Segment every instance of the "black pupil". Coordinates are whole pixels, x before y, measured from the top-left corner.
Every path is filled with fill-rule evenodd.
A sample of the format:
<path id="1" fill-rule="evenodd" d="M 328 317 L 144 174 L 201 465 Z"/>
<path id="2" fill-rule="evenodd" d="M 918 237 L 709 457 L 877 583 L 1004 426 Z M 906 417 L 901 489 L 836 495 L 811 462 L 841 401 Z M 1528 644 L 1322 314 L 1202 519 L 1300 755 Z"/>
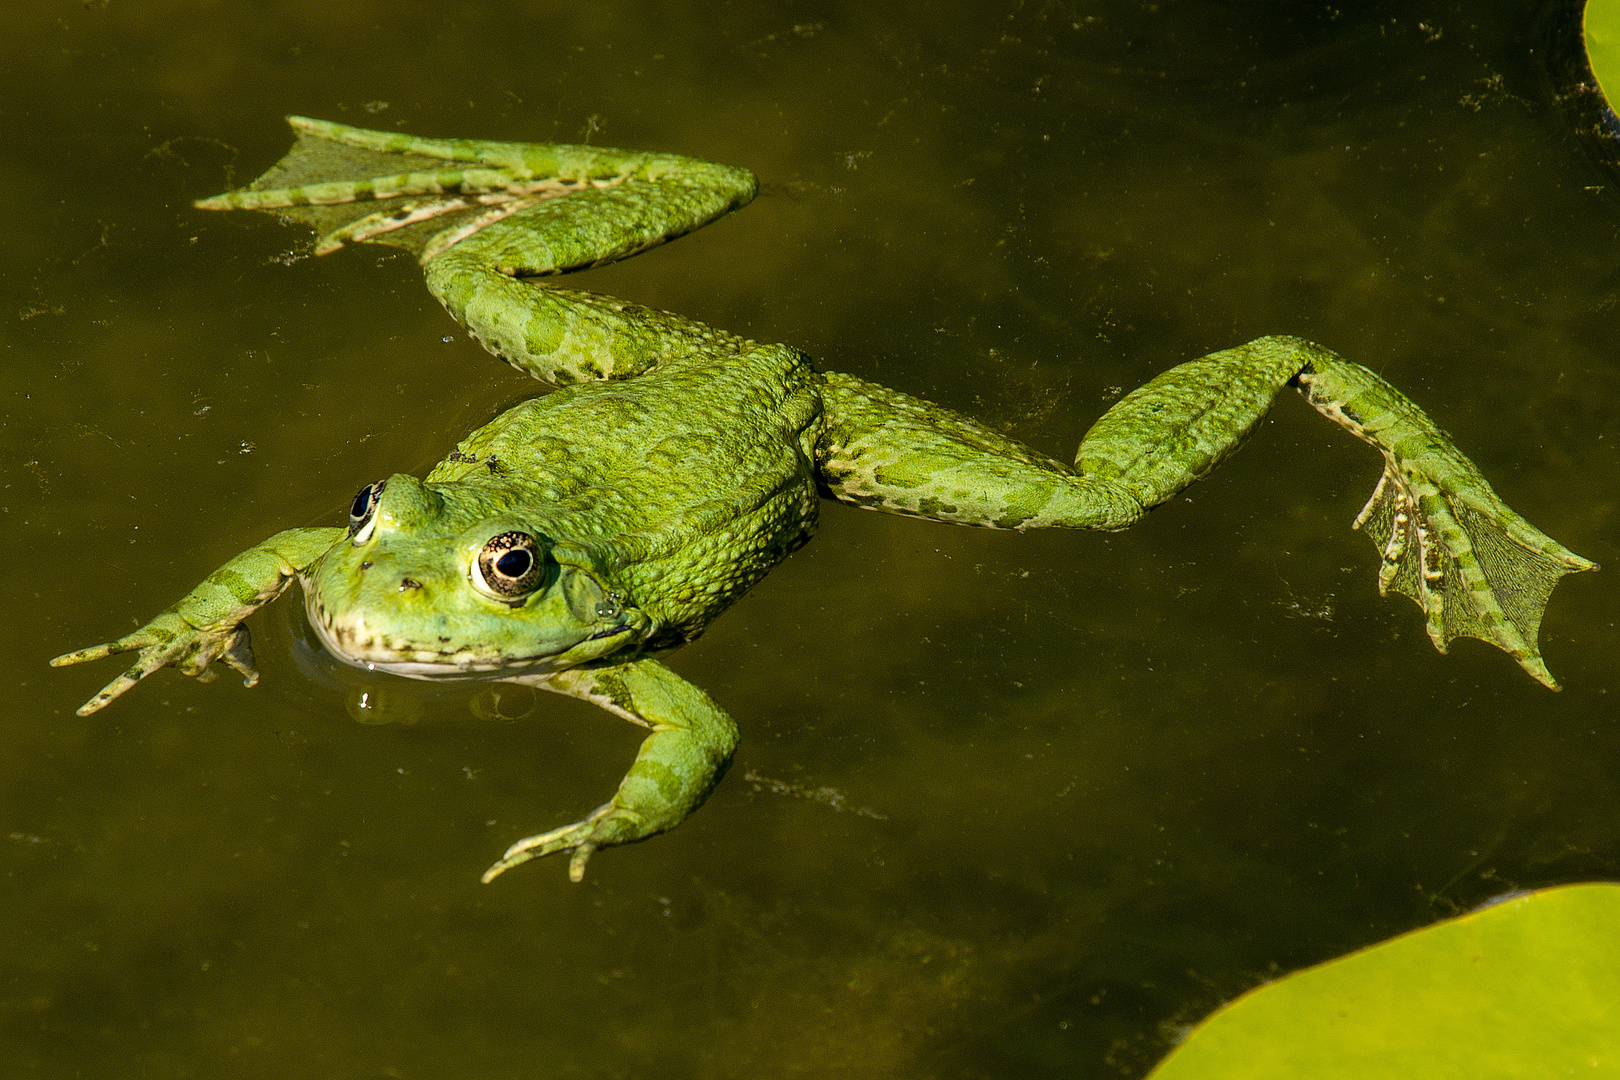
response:
<path id="1" fill-rule="evenodd" d="M 372 493 L 372 485 L 367 485 L 358 492 L 351 507 L 351 519 L 359 520 L 364 518 L 370 509 L 370 501 Z"/>
<path id="2" fill-rule="evenodd" d="M 532 556 L 528 551 L 521 549 L 513 549 L 502 554 L 495 562 L 495 569 L 502 575 L 509 578 L 518 578 L 527 572 L 532 564 Z"/>

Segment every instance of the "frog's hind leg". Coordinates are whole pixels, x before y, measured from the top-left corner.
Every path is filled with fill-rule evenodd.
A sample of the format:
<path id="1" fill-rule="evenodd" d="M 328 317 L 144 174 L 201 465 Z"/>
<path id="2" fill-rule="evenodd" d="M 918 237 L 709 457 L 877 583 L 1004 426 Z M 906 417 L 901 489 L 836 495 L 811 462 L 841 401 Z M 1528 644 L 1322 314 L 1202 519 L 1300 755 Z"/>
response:
<path id="1" fill-rule="evenodd" d="M 678 156 L 583 146 L 421 138 L 290 117 L 298 141 L 282 160 L 247 187 L 197 202 L 203 209 L 253 209 L 279 212 L 318 229 L 317 255 L 356 242 L 384 243 L 410 250 L 425 266 L 430 290 L 479 343 L 527 374 L 555 384 L 602 378 L 627 378 L 697 349 L 742 349 L 748 342 L 691 320 L 602 297 L 544 288 L 532 279 L 620 260 L 692 231 L 753 199 L 758 183 L 749 171 Z"/>
<path id="2" fill-rule="evenodd" d="M 423 253 L 428 287 L 452 315 L 488 350 L 535 378 L 559 385 L 583 380 L 629 378 L 697 350 L 737 351 L 750 346 L 746 340 L 686 318 L 604 297 L 544 287 L 535 278 L 586 268 L 628 257 L 690 232 L 752 199 L 757 185 L 747 171 L 684 158 L 647 157 L 622 184 L 590 181 L 591 186 L 514 208 L 503 220 L 486 227 L 449 229 L 434 237 Z"/>
<path id="3" fill-rule="evenodd" d="M 1506 651 L 1536 679 L 1556 689 L 1536 645 L 1540 620 L 1551 590 L 1562 575 L 1596 567 L 1548 538 L 1502 503 L 1475 467 L 1412 402 L 1371 371 L 1299 338 L 1271 337 L 1176 366 L 1119 401 L 1084 436 L 1073 470 L 949 411 L 843 375 L 826 377 L 827 431 L 817 457 L 823 480 L 833 497 L 874 509 L 969 525 L 1022 529 L 1048 526 L 1120 530 L 1212 470 L 1243 443 L 1283 387 L 1292 384 L 1321 412 L 1381 451 L 1386 472 L 1356 525 L 1371 529 L 1384 557 L 1379 587 L 1409 595 L 1425 610 L 1430 638 L 1442 652 L 1456 636 L 1478 637 Z"/>
<path id="4" fill-rule="evenodd" d="M 1442 653 L 1456 637 L 1475 637 L 1501 648 L 1542 684 L 1558 689 L 1538 650 L 1539 624 L 1552 590 L 1563 575 L 1596 568 L 1595 564 L 1566 550 L 1504 504 L 1475 466 L 1418 406 L 1374 372 L 1300 338 L 1268 337 L 1173 368 L 1122 400 L 1093 427 L 1082 443 L 1077 463 L 1083 474 L 1136 485 L 1148 506 L 1160 502 L 1204 474 L 1237 447 L 1282 385 L 1294 385 L 1319 412 L 1380 451 L 1386 469 L 1353 526 L 1367 529 L 1381 551 L 1380 594 L 1396 591 L 1413 599 L 1425 613 L 1428 637 Z"/>

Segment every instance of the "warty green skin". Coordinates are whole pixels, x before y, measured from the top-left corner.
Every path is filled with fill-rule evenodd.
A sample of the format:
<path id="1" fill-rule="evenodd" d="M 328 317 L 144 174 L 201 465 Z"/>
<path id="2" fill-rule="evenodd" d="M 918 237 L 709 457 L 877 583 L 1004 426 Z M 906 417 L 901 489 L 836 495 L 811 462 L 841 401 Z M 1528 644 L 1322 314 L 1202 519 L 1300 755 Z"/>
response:
<path id="1" fill-rule="evenodd" d="M 334 654 L 352 663 L 418 678 L 478 678 L 521 682 L 588 700 L 651 730 L 614 798 L 580 821 L 515 842 L 484 880 L 535 857 L 566 850 L 577 882 L 592 851 L 671 829 L 703 802 L 736 747 L 737 728 L 725 711 L 653 658 L 686 643 L 814 532 L 821 497 L 926 520 L 1002 529 L 1127 527 L 1233 453 L 1287 385 L 1384 456 L 1384 473 L 1359 519 L 1381 549 L 1380 586 L 1416 600 L 1441 652 L 1457 636 L 1476 636 L 1504 650 L 1541 683 L 1557 689 L 1536 644 L 1541 614 L 1559 576 L 1595 565 L 1567 551 L 1505 506 L 1472 464 L 1415 405 L 1374 373 L 1298 337 L 1267 337 L 1174 367 L 1118 402 L 1086 433 L 1073 466 L 1051 459 L 964 416 L 849 375 L 819 372 L 791 346 L 755 343 L 677 315 L 543 284 L 542 277 L 626 257 L 697 228 L 754 197 L 753 174 L 692 159 L 585 147 L 422 139 L 294 117 L 295 149 L 250 187 L 199 202 L 200 208 L 280 210 L 323 231 L 318 253 L 359 241 L 396 244 L 419 256 L 432 294 L 487 350 L 558 390 L 516 406 L 465 438 L 423 481 L 400 473 L 361 492 L 349 528 L 290 529 L 237 556 L 153 622 L 122 639 L 55 658 L 57 666 L 133 651 L 137 662 L 78 711 L 93 713 L 162 665 L 207 679 L 217 659 L 257 681 L 244 618 L 301 580 L 311 623 Z M 533 555 L 526 577 L 505 583 L 494 559 L 517 542 Z"/>

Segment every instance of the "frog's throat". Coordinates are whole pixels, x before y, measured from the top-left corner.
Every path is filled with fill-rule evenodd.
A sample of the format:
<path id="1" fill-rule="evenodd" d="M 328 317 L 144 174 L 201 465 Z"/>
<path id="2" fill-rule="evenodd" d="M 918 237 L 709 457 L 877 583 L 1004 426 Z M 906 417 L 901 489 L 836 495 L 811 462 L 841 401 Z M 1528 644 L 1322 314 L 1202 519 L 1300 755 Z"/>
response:
<path id="1" fill-rule="evenodd" d="M 338 620 L 313 589 L 305 589 L 305 606 L 308 620 L 325 648 L 336 658 L 354 667 L 422 680 L 471 680 L 545 674 L 573 664 L 572 658 L 564 660 L 565 651 L 536 655 L 517 655 L 485 649 L 448 648 L 441 650 L 424 649 L 411 642 L 398 642 L 386 633 L 377 632 L 357 619 Z"/>

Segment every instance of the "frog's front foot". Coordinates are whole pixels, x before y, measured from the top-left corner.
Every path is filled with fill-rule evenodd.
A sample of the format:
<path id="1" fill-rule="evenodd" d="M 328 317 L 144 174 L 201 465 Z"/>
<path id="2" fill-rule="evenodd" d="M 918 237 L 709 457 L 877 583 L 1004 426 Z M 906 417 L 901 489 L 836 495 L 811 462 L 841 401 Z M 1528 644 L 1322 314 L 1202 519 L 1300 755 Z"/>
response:
<path id="1" fill-rule="evenodd" d="M 251 687 L 259 680 L 244 619 L 281 594 L 296 576 L 348 534 L 344 528 L 301 528 L 283 531 L 231 559 L 170 608 L 134 632 L 115 641 L 61 655 L 49 662 L 56 667 L 82 663 L 125 652 L 137 652 L 136 663 L 76 711 L 81 717 L 101 709 L 159 668 L 172 665 L 186 675 L 209 681 L 216 675 L 210 665 L 221 659 L 244 676 L 244 685 Z"/>
<path id="2" fill-rule="evenodd" d="M 569 878 L 576 883 L 583 881 L 586 864 L 591 854 L 599 848 L 641 839 L 657 830 L 651 829 L 634 813 L 610 802 L 600 807 L 584 820 L 541 834 L 524 838 L 511 845 L 500 860 L 484 873 L 481 880 L 486 884 L 505 871 L 530 860 L 561 851 L 572 850 L 569 866 Z"/>
<path id="3" fill-rule="evenodd" d="M 132 688 L 142 679 L 164 666 L 173 665 L 184 674 L 206 682 L 217 676 L 211 664 L 220 659 L 244 676 L 244 686 L 252 687 L 259 680 L 246 625 L 195 627 L 175 612 L 169 610 L 136 631 L 117 640 L 58 656 L 49 661 L 54 668 L 97 660 L 120 653 L 137 652 L 136 662 L 77 710 L 77 715 L 85 716 L 97 711 Z"/>

